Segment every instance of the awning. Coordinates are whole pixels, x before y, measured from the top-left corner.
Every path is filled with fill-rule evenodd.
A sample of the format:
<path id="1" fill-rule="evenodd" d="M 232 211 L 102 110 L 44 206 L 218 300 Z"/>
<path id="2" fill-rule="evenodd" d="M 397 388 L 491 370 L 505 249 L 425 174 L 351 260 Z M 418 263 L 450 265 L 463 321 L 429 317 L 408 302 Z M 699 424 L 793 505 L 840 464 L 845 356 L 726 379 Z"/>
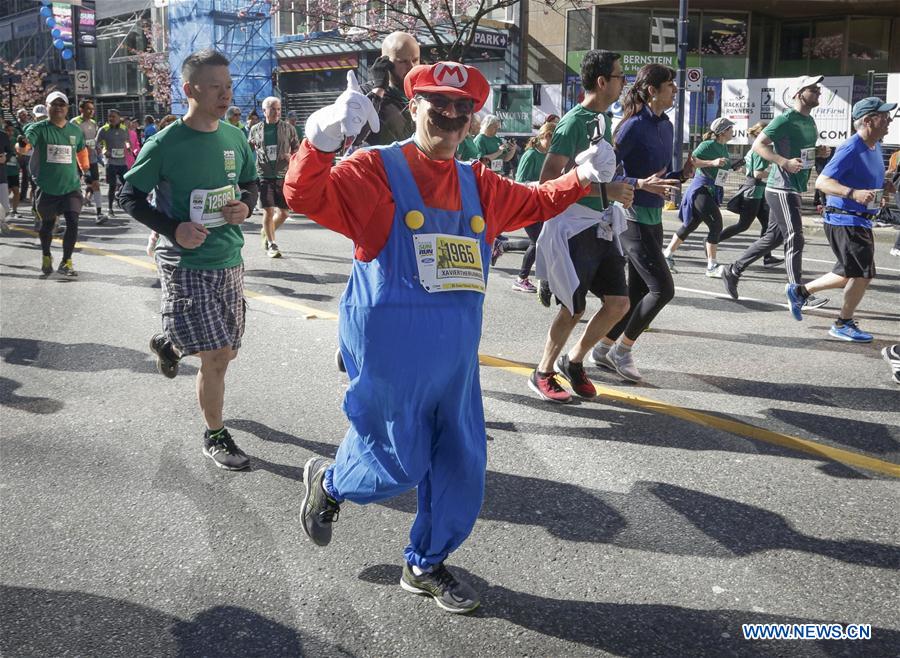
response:
<path id="1" fill-rule="evenodd" d="M 278 61 L 278 68 L 281 73 L 291 72 L 314 71 L 344 69 L 354 69 L 358 67 L 358 59 L 357 55 L 333 55 L 331 56 L 323 56 L 283 59 Z"/>

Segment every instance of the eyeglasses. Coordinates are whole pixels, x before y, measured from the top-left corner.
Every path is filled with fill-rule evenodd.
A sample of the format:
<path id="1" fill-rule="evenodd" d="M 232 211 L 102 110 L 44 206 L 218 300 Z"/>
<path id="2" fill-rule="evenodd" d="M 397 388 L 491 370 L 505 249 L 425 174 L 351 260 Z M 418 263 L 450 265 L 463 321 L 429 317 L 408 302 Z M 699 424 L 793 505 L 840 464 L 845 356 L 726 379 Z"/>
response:
<path id="1" fill-rule="evenodd" d="M 60 100 L 56 100 L 52 102 L 49 104 L 53 107 L 67 107 L 69 103 Z"/>
<path id="2" fill-rule="evenodd" d="M 625 80 L 627 76 L 623 74 L 619 75 L 615 75 L 611 74 L 610 75 L 603 76 L 607 78 L 607 79 L 611 79 L 618 78 Z"/>
<path id="3" fill-rule="evenodd" d="M 446 111 L 451 104 L 458 115 L 468 115 L 472 113 L 474 108 L 474 100 L 467 98 L 451 98 L 446 96 L 435 94 L 419 94 L 418 96 L 431 104 L 436 109 L 441 112 Z"/>

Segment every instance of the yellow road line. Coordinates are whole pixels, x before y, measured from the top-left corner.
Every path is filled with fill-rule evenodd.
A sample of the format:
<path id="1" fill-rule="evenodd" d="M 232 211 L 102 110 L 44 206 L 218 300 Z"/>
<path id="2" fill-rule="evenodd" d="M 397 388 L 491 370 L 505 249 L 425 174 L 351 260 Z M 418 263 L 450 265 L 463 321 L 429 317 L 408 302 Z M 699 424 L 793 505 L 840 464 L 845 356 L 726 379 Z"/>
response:
<path id="1" fill-rule="evenodd" d="M 758 427 L 741 422 L 692 410 L 600 385 L 595 384 L 599 395 L 656 413 L 672 416 L 700 425 L 811 454 L 815 456 L 895 477 L 900 477 L 900 465 L 869 457 L 862 454 L 825 445 L 806 439 Z M 531 376 L 534 367 L 487 355 L 478 355 L 481 364 L 525 376 Z"/>
<path id="2" fill-rule="evenodd" d="M 692 410 L 595 384 L 598 393 L 608 398 L 649 411 L 682 419 L 700 425 L 803 452 L 821 458 L 853 466 L 894 477 L 900 477 L 900 465 L 869 457 L 863 454 L 824 445 L 817 442 Z M 258 301 L 302 312 L 306 319 L 338 320 L 337 314 L 311 307 L 280 297 L 259 293 L 245 289 L 245 295 Z M 531 366 L 479 353 L 479 360 L 481 364 L 528 377 L 533 370 Z M 152 262 L 118 254 L 107 250 L 76 243 L 76 247 L 85 252 L 112 258 L 134 265 L 155 271 L 157 267 Z M 37 232 L 16 226 L 10 226 L 15 230 L 37 237 Z"/>

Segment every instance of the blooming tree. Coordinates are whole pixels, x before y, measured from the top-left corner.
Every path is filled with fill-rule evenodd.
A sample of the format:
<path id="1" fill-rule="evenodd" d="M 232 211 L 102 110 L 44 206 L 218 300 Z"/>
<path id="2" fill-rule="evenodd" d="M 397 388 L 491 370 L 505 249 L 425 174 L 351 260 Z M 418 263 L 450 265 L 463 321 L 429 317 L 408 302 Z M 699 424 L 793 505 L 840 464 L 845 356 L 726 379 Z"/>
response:
<path id="1" fill-rule="evenodd" d="M 19 58 L 11 62 L 0 57 L 0 79 L 7 88 L 3 89 L 4 103 L 10 102 L 12 111 L 22 108 L 29 109 L 35 105 L 43 103 L 47 92 L 44 87 L 43 81 L 46 75 L 46 71 L 43 65 L 33 66 L 34 65 L 22 66 Z"/>
<path id="2" fill-rule="evenodd" d="M 162 28 L 158 25 L 145 21 L 142 25 L 145 46 L 143 51 L 128 47 L 130 52 L 135 56 L 137 67 L 145 77 L 150 87 L 150 95 L 156 103 L 167 109 L 171 107 L 172 95 L 172 76 L 167 53 L 157 51 L 155 44 L 160 43 L 162 38 Z"/>

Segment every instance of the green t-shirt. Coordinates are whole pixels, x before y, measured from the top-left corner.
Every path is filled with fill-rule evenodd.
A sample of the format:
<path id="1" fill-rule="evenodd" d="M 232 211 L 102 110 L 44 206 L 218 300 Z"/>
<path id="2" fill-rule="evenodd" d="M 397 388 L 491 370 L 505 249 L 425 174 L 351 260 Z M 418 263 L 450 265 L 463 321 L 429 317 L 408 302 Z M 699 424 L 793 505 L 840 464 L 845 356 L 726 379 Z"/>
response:
<path id="1" fill-rule="evenodd" d="M 756 172 L 766 170 L 771 164 L 751 149 L 745 157 L 745 170 L 748 177 L 753 177 Z M 760 199 L 764 198 L 765 185 L 763 181 L 757 180 L 752 194 L 750 198 L 756 199 Z"/>
<path id="2" fill-rule="evenodd" d="M 648 207 L 633 205 L 631 208 L 626 210 L 627 219 L 641 224 L 654 225 L 662 223 L 662 207 Z"/>
<path id="3" fill-rule="evenodd" d="M 65 195 L 80 189 L 80 171 L 76 157 L 77 152 L 86 147 L 83 134 L 80 128 L 68 122 L 62 127 L 58 127 L 48 120 L 27 124 L 26 137 L 33 146 L 33 152 L 38 158 L 37 186 L 45 193 L 57 196 Z"/>
<path id="4" fill-rule="evenodd" d="M 474 138 L 474 144 L 478 150 L 477 158 L 483 158 L 490 154 L 496 153 L 499 150 L 502 143 L 502 138 L 495 136 L 491 137 L 482 133 Z"/>
<path id="5" fill-rule="evenodd" d="M 474 139 L 471 135 L 467 135 L 463 141 L 459 144 L 456 156 L 458 160 L 468 162 L 479 158 L 479 150 L 475 143 Z"/>
<path id="6" fill-rule="evenodd" d="M 701 142 L 695 149 L 692 154 L 695 158 L 709 161 L 724 158 L 730 162 L 729 154 L 726 146 L 713 139 Z M 706 167 L 701 169 L 702 173 L 708 178 L 714 181 L 721 170 L 729 171 L 731 167 Z"/>
<path id="7" fill-rule="evenodd" d="M 286 172 L 286 167 L 280 167 L 281 171 L 278 170 L 277 164 L 273 165 L 272 162 L 277 163 L 277 156 L 278 144 L 277 140 L 278 124 L 276 123 L 270 124 L 266 122 L 263 129 L 264 135 L 264 147 L 270 156 L 268 165 L 263 167 L 264 171 L 263 178 L 270 179 L 283 179 Z M 273 152 L 276 157 L 271 157 Z M 269 147 L 273 147 L 271 153 Z"/>
<path id="8" fill-rule="evenodd" d="M 132 167 L 125 175 L 126 180 L 143 192 L 156 191 L 155 202 L 158 210 L 179 221 L 190 221 L 192 208 L 196 219 L 214 221 L 222 200 L 232 195 L 239 199 L 238 185 L 256 180 L 256 172 L 250 147 L 242 131 L 222 121 L 215 132 L 202 132 L 192 129 L 179 119 L 146 142 Z M 209 270 L 230 268 L 242 264 L 241 251 L 244 242 L 240 225 L 208 226 L 209 233 L 203 243 L 195 249 L 185 249 L 161 239 L 157 252 L 163 261 L 194 270 Z"/>
<path id="9" fill-rule="evenodd" d="M 593 111 L 578 103 L 560 119 L 552 137 L 548 153 L 566 155 L 573 164 L 576 156 L 590 146 L 591 130 L 590 124 L 595 121 L 600 113 Z M 604 210 L 601 197 L 589 196 L 581 198 L 577 203 L 598 211 Z M 604 115 L 605 123 L 604 139 L 611 144 L 612 140 L 611 121 Z"/>
<path id="10" fill-rule="evenodd" d="M 775 152 L 785 158 L 802 158 L 805 149 L 807 167 L 795 174 L 790 174 L 776 165 L 771 165 L 767 186 L 774 189 L 791 190 L 801 193 L 807 191 L 810 170 L 814 165 L 815 156 L 814 151 L 818 135 L 816 124 L 811 117 L 792 109 L 775 118 L 763 131 L 772 141 Z"/>
<path id="11" fill-rule="evenodd" d="M 515 177 L 516 182 L 528 182 L 539 181 L 542 168 L 547 155 L 535 148 L 530 148 L 525 151 L 519 161 Z"/>

